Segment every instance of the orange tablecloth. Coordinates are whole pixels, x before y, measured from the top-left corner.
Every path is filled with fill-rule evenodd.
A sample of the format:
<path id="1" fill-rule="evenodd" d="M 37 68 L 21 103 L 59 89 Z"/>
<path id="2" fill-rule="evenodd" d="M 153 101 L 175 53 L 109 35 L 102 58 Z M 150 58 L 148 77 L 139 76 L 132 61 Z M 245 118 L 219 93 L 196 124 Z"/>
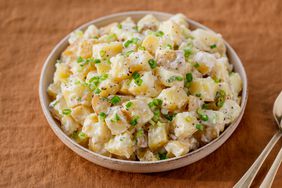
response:
<path id="1" fill-rule="evenodd" d="M 235 0 L 180 0 L 176 1 L 168 0 L 120 0 L 116 1 L 106 0 L 87 1 L 51 0 L 16 0 L 12 1 L 0 0 L 0 165 L 0 187 L 129 187 L 186 187 L 231 187 L 246 171 L 262 150 L 276 130 L 275 124 L 272 117 L 272 103 L 282 87 L 282 1 L 278 0 L 255 1 Z M 249 100 L 243 120 L 236 131 L 224 145 L 207 157 L 189 166 L 180 169 L 162 173 L 150 174 L 133 174 L 109 170 L 91 163 L 77 155 L 65 146 L 55 135 L 50 128 L 41 110 L 38 97 L 38 84 L 40 72 L 44 61 L 56 43 L 67 34 L 80 25 L 95 18 L 117 12 L 131 10 L 154 10 L 175 13 L 180 12 L 222 34 L 227 41 L 234 47 L 246 68 L 249 81 Z M 278 150 L 282 145 L 280 141 L 253 183 L 255 188 L 259 185 L 270 166 Z M 274 182 L 273 187 L 282 187 L 282 168 L 280 168 Z"/>

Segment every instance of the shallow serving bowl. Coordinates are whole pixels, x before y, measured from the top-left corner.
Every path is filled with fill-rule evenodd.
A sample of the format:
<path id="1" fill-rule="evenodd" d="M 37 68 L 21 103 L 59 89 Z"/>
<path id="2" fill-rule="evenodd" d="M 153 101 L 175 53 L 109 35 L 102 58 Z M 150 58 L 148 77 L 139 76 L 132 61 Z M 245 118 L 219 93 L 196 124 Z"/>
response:
<path id="1" fill-rule="evenodd" d="M 107 168 L 123 171 L 144 173 L 165 171 L 182 167 L 198 161 L 211 153 L 221 146 L 231 135 L 234 132 L 242 118 L 246 106 L 247 98 L 247 77 L 243 66 L 238 56 L 228 43 L 225 43 L 227 48 L 227 53 L 230 61 L 234 66 L 235 71 L 239 73 L 243 82 L 242 101 L 241 106 L 242 110 L 238 118 L 229 126 L 225 130 L 219 137 L 206 145 L 181 157 L 177 157 L 161 161 L 150 162 L 130 161 L 106 157 L 91 151 L 78 144 L 70 138 L 61 130 L 59 122 L 53 118 L 48 108 L 50 100 L 47 94 L 47 87 L 52 81 L 55 68 L 55 63 L 61 53 L 68 46 L 68 35 L 57 44 L 48 57 L 43 66 L 40 79 L 39 88 L 39 95 L 42 108 L 48 122 L 55 133 L 61 141 L 80 156 L 92 162 Z M 172 16 L 171 14 L 158 12 L 146 11 L 135 11 L 131 12 L 125 12 L 99 18 L 85 24 L 77 29 L 85 30 L 90 24 L 95 24 L 98 28 L 117 21 L 121 21 L 127 17 L 132 17 L 135 21 L 140 19 L 147 14 L 152 14 L 160 20 L 165 20 Z M 187 19 L 187 21 L 192 29 L 199 28 L 210 29 L 194 21 Z"/>

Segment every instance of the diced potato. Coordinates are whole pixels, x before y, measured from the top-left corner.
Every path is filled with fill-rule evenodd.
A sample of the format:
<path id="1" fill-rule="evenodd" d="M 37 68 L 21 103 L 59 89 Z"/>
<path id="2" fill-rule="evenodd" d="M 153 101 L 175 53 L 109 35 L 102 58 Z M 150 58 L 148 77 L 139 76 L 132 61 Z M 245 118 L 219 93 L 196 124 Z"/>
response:
<path id="1" fill-rule="evenodd" d="M 168 154 L 166 154 L 170 157 L 179 157 L 184 155 L 189 152 L 189 146 L 180 141 L 169 141 L 165 146 L 165 148 Z"/>
<path id="2" fill-rule="evenodd" d="M 189 27 L 188 23 L 186 19 L 186 16 L 180 13 L 179 13 L 175 15 L 170 18 L 170 20 L 176 23 L 181 26 L 187 27 L 187 28 Z"/>
<path id="3" fill-rule="evenodd" d="M 182 88 L 184 87 L 184 79 L 182 75 L 183 74 L 181 74 L 171 71 L 168 70 L 163 67 L 158 67 L 156 71 L 156 75 L 157 74 L 159 79 L 161 83 L 165 86 L 171 87 L 174 86 Z"/>
<path id="4" fill-rule="evenodd" d="M 59 82 L 55 82 L 57 83 L 53 83 L 48 86 L 47 91 L 48 95 L 54 99 L 60 92 L 61 94 L 61 83 Z"/>
<path id="5" fill-rule="evenodd" d="M 107 96 L 116 94 L 119 90 L 120 89 L 120 85 L 115 82 L 110 78 L 109 78 L 105 80 L 100 83 L 99 88 L 101 91 L 99 95 L 102 97 L 107 97 Z"/>
<path id="6" fill-rule="evenodd" d="M 122 55 L 118 55 L 116 56 L 111 58 L 111 69 L 109 73 L 113 79 L 117 81 L 121 81 L 130 77 L 132 72 L 130 70 L 128 59 L 127 59 Z"/>
<path id="7" fill-rule="evenodd" d="M 89 40 L 82 40 L 84 41 L 80 42 L 77 50 L 77 56 L 79 57 L 86 58 L 90 58 L 92 55 L 92 50 L 93 42 L 92 42 Z"/>
<path id="8" fill-rule="evenodd" d="M 82 39 L 83 35 L 83 32 L 81 30 L 77 30 L 73 32 L 70 34 L 70 36 L 68 40 L 69 44 L 72 44 L 76 42 L 81 39 Z"/>
<path id="9" fill-rule="evenodd" d="M 160 22 L 152 15 L 151 14 L 144 16 L 142 19 L 141 18 L 137 24 L 139 33 L 140 32 L 142 32 L 146 30 L 152 30 L 154 31 L 158 29 Z"/>
<path id="10" fill-rule="evenodd" d="M 202 106 L 204 102 L 197 97 L 193 96 L 194 95 L 189 95 L 188 100 L 189 101 L 188 104 L 188 111 L 195 111 Z"/>
<path id="11" fill-rule="evenodd" d="M 82 126 L 83 124 L 85 119 L 91 112 L 91 108 L 81 105 L 79 105 L 71 109 L 71 115 L 75 121 L 81 124 Z"/>
<path id="12" fill-rule="evenodd" d="M 68 106 L 72 108 L 80 104 L 83 105 L 87 106 L 91 106 L 91 93 L 86 86 L 82 85 L 83 84 L 70 82 L 66 85 L 63 85 L 62 88 L 62 93 Z"/>
<path id="13" fill-rule="evenodd" d="M 89 139 L 89 148 L 90 150 L 102 155 L 110 157 L 111 155 L 104 147 L 105 144 L 104 143 L 100 143 L 95 137 L 93 137 Z"/>
<path id="14" fill-rule="evenodd" d="M 92 106 L 92 107 L 97 114 L 101 113 L 102 112 L 107 113 L 111 105 L 109 101 L 104 98 L 103 98 L 98 95 L 94 95 L 91 102 Z"/>
<path id="15" fill-rule="evenodd" d="M 181 74 L 184 76 L 189 72 L 191 72 L 191 65 L 185 61 L 184 53 L 183 50 L 176 50 L 176 51 L 168 49 L 163 49 L 161 50 L 157 50 L 156 53 L 156 58 L 159 65 L 164 67 L 170 70 L 172 70 Z"/>
<path id="16" fill-rule="evenodd" d="M 93 39 L 95 37 L 99 36 L 99 32 L 98 28 L 94 25 L 93 24 L 89 26 L 88 27 L 85 31 L 83 35 L 83 38 L 86 39 Z"/>
<path id="17" fill-rule="evenodd" d="M 134 148 L 134 143 L 131 137 L 131 134 L 127 131 L 122 134 L 117 135 L 113 138 L 107 143 L 105 145 L 105 149 L 111 153 L 119 156 L 126 157 L 128 160 L 133 153 L 135 149 Z"/>
<path id="18" fill-rule="evenodd" d="M 139 117 L 137 121 L 139 125 L 143 125 L 149 121 L 150 120 L 151 120 L 154 115 L 152 111 L 150 109 L 147 103 L 142 101 L 143 100 L 135 99 L 127 102 L 123 103 L 123 107 L 124 111 L 131 119 L 135 117 Z M 130 104 L 130 105 L 128 108 L 127 105 Z"/>
<path id="19" fill-rule="evenodd" d="M 111 133 L 104 121 L 98 121 L 97 115 L 95 114 L 91 114 L 86 117 L 86 118 L 83 125 L 82 132 L 86 134 L 89 137 L 93 137 L 100 143 L 104 143 L 108 141 L 111 137 Z"/>
<path id="20" fill-rule="evenodd" d="M 52 101 L 49 106 L 51 111 L 51 112 L 55 118 L 59 120 L 63 117 L 62 112 L 63 109 L 67 108 L 67 105 L 64 98 L 61 94 L 60 94 L 56 96 L 56 100 Z"/>
<path id="21" fill-rule="evenodd" d="M 218 52 L 220 55 L 224 55 L 226 51 L 226 48 L 223 40 L 220 34 L 217 34 L 211 31 L 201 29 L 197 29 L 193 31 L 192 30 L 192 35 L 194 38 L 193 42 L 196 47 L 200 50 L 209 52 L 214 53 Z"/>
<path id="22" fill-rule="evenodd" d="M 93 45 L 92 52 L 93 53 L 93 57 L 96 58 L 101 59 L 108 58 L 112 57 L 116 55 L 122 51 L 122 43 L 120 42 L 113 42 L 109 43 L 105 43 Z"/>
<path id="23" fill-rule="evenodd" d="M 75 120 L 70 116 L 68 116 L 64 115 L 61 120 L 62 125 L 61 126 L 62 130 L 68 135 L 70 135 L 79 128 L 79 124 L 75 122 Z"/>
<path id="24" fill-rule="evenodd" d="M 88 73 L 96 70 L 95 66 L 93 64 L 89 63 L 82 66 L 80 65 L 82 64 L 80 64 L 75 61 L 73 63 L 72 61 L 71 67 L 71 71 L 74 76 L 75 74 L 77 78 L 78 77 L 83 80 L 87 75 Z"/>
<path id="25" fill-rule="evenodd" d="M 225 93 L 227 98 L 229 99 L 233 99 L 233 93 L 229 84 L 225 82 L 221 82 L 219 83 L 218 84 L 218 88 L 224 91 Z"/>
<path id="26" fill-rule="evenodd" d="M 71 73 L 71 72 L 68 65 L 64 63 L 56 63 L 56 70 L 54 74 L 54 83 L 60 82 L 64 82 L 65 83 L 70 75 Z"/>
<path id="27" fill-rule="evenodd" d="M 227 124 L 228 124 L 234 121 L 239 115 L 241 110 L 240 106 L 235 102 L 237 101 L 230 100 L 226 100 L 223 106 L 223 107 L 220 108 L 220 113 L 221 111 L 224 115 L 224 123 Z"/>
<path id="28" fill-rule="evenodd" d="M 127 79 L 125 80 L 123 80 L 121 84 L 121 88 L 119 92 L 122 94 L 130 95 L 129 94 L 131 93 L 129 91 L 131 80 Z"/>
<path id="29" fill-rule="evenodd" d="M 170 65 L 168 64 L 176 59 L 176 52 L 174 50 L 168 49 L 160 49 L 156 51 L 156 59 L 159 65 L 160 64 L 162 66 L 166 67 Z"/>
<path id="30" fill-rule="evenodd" d="M 145 47 L 146 50 L 150 52 L 150 53 L 154 55 L 156 51 L 160 44 L 159 43 L 159 38 L 154 35 L 147 35 L 144 39 L 142 43 L 142 46 Z"/>
<path id="31" fill-rule="evenodd" d="M 158 83 L 157 78 L 153 75 L 151 71 L 147 72 L 144 72 L 142 76 L 141 75 L 142 83 L 140 86 L 135 83 L 134 80 L 131 81 L 130 86 L 128 90 L 130 93 L 136 96 L 137 95 L 146 95 L 144 96 L 154 97 L 158 95 L 161 89 Z"/>
<path id="32" fill-rule="evenodd" d="M 153 58 L 147 51 L 137 51 L 139 52 L 134 52 L 130 54 L 128 58 L 129 60 L 129 65 L 131 72 L 140 71 L 150 71 L 151 69 L 149 64 L 148 61 Z"/>
<path id="33" fill-rule="evenodd" d="M 211 54 L 206 52 L 201 52 L 201 51 L 197 53 L 196 53 L 193 58 L 193 61 L 199 64 L 199 67 L 196 69 L 203 74 L 207 74 L 211 72 L 212 68 L 213 68 L 217 61 L 214 55 Z"/>
<path id="34" fill-rule="evenodd" d="M 178 110 L 185 106 L 187 104 L 188 100 L 187 94 L 186 93 L 182 88 L 176 87 L 173 87 L 162 90 L 163 91 L 159 94 L 158 98 L 162 100 L 163 101 L 162 106 L 162 108 L 166 109 L 170 111 Z"/>
<path id="35" fill-rule="evenodd" d="M 218 88 L 218 86 L 215 82 L 214 80 L 209 77 L 207 78 L 197 78 L 193 80 L 191 84 L 190 91 L 192 95 L 200 95 L 200 98 L 205 101 L 214 101 L 215 96 Z"/>
<path id="36" fill-rule="evenodd" d="M 148 142 L 149 148 L 153 151 L 154 151 L 162 147 L 168 142 L 167 129 L 165 124 L 159 122 L 155 125 L 150 127 L 148 133 Z"/>
<path id="37" fill-rule="evenodd" d="M 109 72 L 111 68 L 111 64 L 110 64 L 106 62 L 102 62 L 98 64 L 95 64 L 97 71 L 97 73 L 101 75 L 101 74 L 105 74 Z"/>
<path id="38" fill-rule="evenodd" d="M 105 120 L 108 127 L 111 131 L 112 134 L 115 135 L 120 134 L 126 131 L 130 126 L 130 125 L 127 121 L 126 117 L 125 116 L 121 110 L 122 109 L 118 106 L 116 106 L 111 108 Z"/>
<path id="39" fill-rule="evenodd" d="M 184 139 L 190 137 L 197 131 L 196 127 L 196 123 L 197 125 L 199 123 L 195 116 L 195 113 L 191 112 L 185 112 L 181 113 L 178 113 L 173 120 L 174 132 L 175 136 L 181 139 Z"/>
<path id="40" fill-rule="evenodd" d="M 117 35 L 119 40 L 128 40 L 134 37 L 136 37 L 140 38 L 138 31 L 137 33 L 136 25 L 132 19 L 131 18 L 127 18 L 119 24 L 114 25 L 111 29 L 111 32 Z"/>
<path id="41" fill-rule="evenodd" d="M 117 26 L 117 22 L 113 22 L 115 23 L 112 23 L 100 28 L 99 31 L 100 31 L 100 35 L 104 35 L 112 33 L 112 28 Z"/>
<path id="42" fill-rule="evenodd" d="M 233 93 L 237 96 L 238 96 L 242 89 L 242 81 L 240 75 L 237 73 L 232 73 L 230 76 L 230 83 Z"/>
<path id="43" fill-rule="evenodd" d="M 208 116 L 208 120 L 206 121 L 202 121 L 201 123 L 208 126 L 214 126 L 212 127 L 218 126 L 222 127 L 221 130 L 222 132 L 224 128 L 224 115 L 221 111 L 207 110 L 203 110 L 203 113 L 207 115 Z"/>
<path id="44" fill-rule="evenodd" d="M 183 40 L 184 40 L 184 36 L 182 35 L 182 31 L 180 26 L 176 23 L 174 21 L 169 20 L 162 22 L 160 25 L 159 30 L 164 32 L 164 34 L 169 36 L 172 41 L 173 41 L 175 45 L 180 45 Z"/>
<path id="45" fill-rule="evenodd" d="M 137 153 L 137 156 L 140 161 L 157 161 L 158 159 L 154 153 L 148 149 L 144 150 L 146 151 L 139 150 Z"/>
<path id="46" fill-rule="evenodd" d="M 228 82 L 229 82 L 229 74 L 227 68 L 224 63 L 223 63 L 219 61 L 217 61 L 214 65 L 214 66 L 211 72 L 211 77 L 215 78 L 221 81 Z"/>

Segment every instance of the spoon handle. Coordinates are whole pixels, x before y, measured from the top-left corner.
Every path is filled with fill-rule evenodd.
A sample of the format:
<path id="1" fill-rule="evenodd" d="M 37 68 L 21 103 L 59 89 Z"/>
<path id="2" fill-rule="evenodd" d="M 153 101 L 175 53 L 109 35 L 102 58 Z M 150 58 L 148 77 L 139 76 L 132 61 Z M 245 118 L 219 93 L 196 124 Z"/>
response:
<path id="1" fill-rule="evenodd" d="M 261 185 L 260 184 L 260 188 L 270 188 L 273 182 L 274 178 L 281 163 L 282 159 L 282 148 L 281 148 L 272 165 L 266 176 L 263 181 Z"/>
<path id="2" fill-rule="evenodd" d="M 235 184 L 233 188 L 249 188 L 252 182 L 260 168 L 268 155 L 274 146 L 282 135 L 279 130 L 279 132 L 276 133 L 269 142 L 262 152 L 253 164 L 239 181 Z"/>

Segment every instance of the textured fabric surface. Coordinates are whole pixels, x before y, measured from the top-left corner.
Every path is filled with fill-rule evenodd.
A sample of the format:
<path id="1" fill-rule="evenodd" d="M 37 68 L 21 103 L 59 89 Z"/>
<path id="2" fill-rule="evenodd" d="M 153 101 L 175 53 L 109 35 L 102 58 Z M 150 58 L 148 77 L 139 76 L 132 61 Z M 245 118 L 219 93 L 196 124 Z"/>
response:
<path id="1" fill-rule="evenodd" d="M 257 157 L 277 129 L 272 117 L 272 107 L 274 99 L 282 88 L 282 1 L 278 0 L 257 1 L 233 0 L 180 0 L 176 1 L 168 0 L 120 0 L 116 1 L 104 0 L 88 1 L 51 0 L 45 1 L 41 0 L 0 0 L 0 146 L 0 187 L 139 187 L 212 187 L 232 187 L 250 166 Z M 113 13 L 131 10 L 154 10 L 174 13 L 181 12 L 190 18 L 207 26 L 222 34 L 225 39 L 232 45 L 240 57 L 246 69 L 249 81 L 249 99 L 245 114 L 238 128 L 225 144 L 209 156 L 189 166 L 167 172 L 151 174 L 139 174 L 125 173 L 106 169 L 91 163 L 77 155 L 65 146 L 55 135 L 50 128 L 41 110 L 38 94 L 38 85 L 40 73 L 44 60 L 58 41 L 78 26 L 93 19 Z M 281 140 L 266 161 L 254 182 L 253 186 L 258 187 L 282 144 Z M 273 187 L 282 187 L 282 168 L 280 168 L 274 182 Z"/>

